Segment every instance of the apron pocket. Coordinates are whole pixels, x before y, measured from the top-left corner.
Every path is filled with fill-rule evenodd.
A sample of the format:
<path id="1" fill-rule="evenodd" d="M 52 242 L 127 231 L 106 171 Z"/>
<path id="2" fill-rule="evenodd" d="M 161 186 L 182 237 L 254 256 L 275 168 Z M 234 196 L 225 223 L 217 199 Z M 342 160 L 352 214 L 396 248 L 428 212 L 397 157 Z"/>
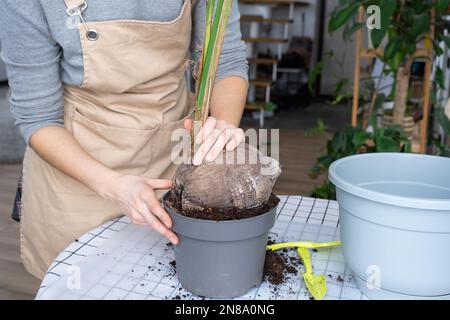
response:
<path id="1" fill-rule="evenodd" d="M 179 165 L 185 158 L 180 158 L 180 154 L 184 157 L 189 157 L 190 155 L 189 149 L 190 141 L 190 136 L 188 132 L 184 130 L 183 125 L 185 120 L 191 116 L 190 112 L 180 120 L 163 123 L 156 134 L 159 142 L 154 148 L 153 163 L 160 167 L 165 169 L 171 166 Z"/>
<path id="2" fill-rule="evenodd" d="M 72 122 L 72 133 L 75 138 L 88 153 L 97 160 L 109 168 L 130 174 L 142 174 L 151 161 L 151 155 L 149 148 L 151 144 L 158 143 L 154 141 L 155 135 L 160 126 L 158 125 L 151 129 L 133 129 L 112 127 L 91 120 L 82 115 L 75 107 Z"/>

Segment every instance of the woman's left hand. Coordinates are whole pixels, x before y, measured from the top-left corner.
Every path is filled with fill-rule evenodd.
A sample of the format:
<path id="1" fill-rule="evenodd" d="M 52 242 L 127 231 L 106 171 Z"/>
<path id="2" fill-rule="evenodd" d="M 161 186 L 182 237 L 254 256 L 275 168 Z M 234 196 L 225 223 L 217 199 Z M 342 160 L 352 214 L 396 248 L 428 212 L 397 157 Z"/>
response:
<path id="1" fill-rule="evenodd" d="M 195 144 L 200 145 L 192 159 L 192 164 L 198 166 L 204 161 L 213 162 L 221 153 L 224 148 L 228 151 L 232 151 L 245 140 L 245 135 L 243 130 L 223 120 L 219 120 L 213 117 L 209 117 L 196 135 L 195 140 Z M 185 129 L 189 131 L 191 130 L 193 122 L 191 119 L 187 119 L 184 124 Z"/>

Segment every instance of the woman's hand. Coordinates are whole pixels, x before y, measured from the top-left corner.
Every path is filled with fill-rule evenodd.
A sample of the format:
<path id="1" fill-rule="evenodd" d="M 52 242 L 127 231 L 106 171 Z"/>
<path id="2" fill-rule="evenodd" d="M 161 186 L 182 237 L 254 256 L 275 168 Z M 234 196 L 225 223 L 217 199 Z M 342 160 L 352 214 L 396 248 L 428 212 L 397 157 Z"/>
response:
<path id="1" fill-rule="evenodd" d="M 172 183 L 170 180 L 150 179 L 145 177 L 120 174 L 114 174 L 108 180 L 107 190 L 104 197 L 117 203 L 123 211 L 130 219 L 135 224 L 146 226 L 150 226 L 165 237 L 176 246 L 178 239 L 174 232 L 170 230 L 172 226 L 172 221 L 170 217 L 162 207 L 154 192 L 155 189 L 166 189 L 171 187 Z"/>
<path id="2" fill-rule="evenodd" d="M 221 153 L 224 148 L 229 151 L 236 149 L 245 139 L 245 135 L 243 130 L 223 120 L 218 120 L 213 117 L 209 117 L 197 134 L 195 138 L 195 144 L 200 145 L 200 146 L 192 158 L 192 164 L 198 166 L 204 161 L 213 162 Z M 191 119 L 186 119 L 184 126 L 186 130 L 190 131 L 193 123 Z"/>

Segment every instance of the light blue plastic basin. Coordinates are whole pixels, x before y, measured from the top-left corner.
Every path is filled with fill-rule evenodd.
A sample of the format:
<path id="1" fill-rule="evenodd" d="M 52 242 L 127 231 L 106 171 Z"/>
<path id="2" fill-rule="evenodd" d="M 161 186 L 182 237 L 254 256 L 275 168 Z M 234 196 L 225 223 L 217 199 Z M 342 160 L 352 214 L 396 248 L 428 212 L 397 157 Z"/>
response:
<path id="1" fill-rule="evenodd" d="M 334 162 L 329 169 L 329 179 L 336 187 L 340 211 L 340 229 L 345 259 L 354 274 L 358 286 L 368 297 L 383 299 L 408 299 L 413 298 L 446 299 L 450 298 L 450 159 L 436 156 L 398 153 L 374 153 L 346 157 Z"/>

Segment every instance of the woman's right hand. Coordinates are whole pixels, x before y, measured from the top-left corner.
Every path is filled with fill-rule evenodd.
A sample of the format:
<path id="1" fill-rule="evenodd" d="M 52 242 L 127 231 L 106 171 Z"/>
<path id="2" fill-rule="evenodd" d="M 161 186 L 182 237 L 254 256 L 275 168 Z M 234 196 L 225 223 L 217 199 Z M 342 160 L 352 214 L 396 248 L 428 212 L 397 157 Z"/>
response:
<path id="1" fill-rule="evenodd" d="M 150 179 L 145 177 L 139 176 L 120 174 L 113 174 L 107 181 L 107 185 L 103 197 L 113 201 L 118 204 L 123 211 L 130 219 L 133 223 L 151 227 L 164 236 L 175 245 L 178 243 L 178 238 L 172 230 L 171 232 L 172 222 L 170 217 L 162 207 L 160 201 L 158 200 L 154 191 L 156 189 L 169 189 L 173 183 L 169 180 L 155 179 Z"/>

